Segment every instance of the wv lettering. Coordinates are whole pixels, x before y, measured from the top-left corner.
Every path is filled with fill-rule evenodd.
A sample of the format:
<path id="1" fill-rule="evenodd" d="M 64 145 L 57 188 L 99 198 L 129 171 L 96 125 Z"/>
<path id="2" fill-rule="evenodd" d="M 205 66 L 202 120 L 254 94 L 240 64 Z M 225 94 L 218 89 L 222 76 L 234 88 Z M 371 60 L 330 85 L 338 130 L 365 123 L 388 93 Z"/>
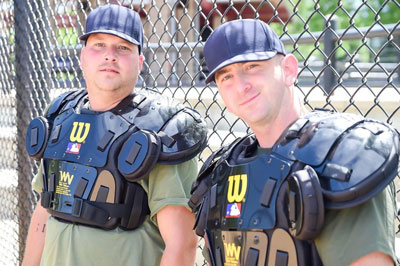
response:
<path id="1" fill-rule="evenodd" d="M 224 243 L 225 251 L 226 262 L 227 261 L 231 261 L 232 259 L 230 258 L 233 258 L 237 261 L 239 261 L 240 255 L 241 246 L 237 246 L 233 243 Z"/>
<path id="2" fill-rule="evenodd" d="M 72 142 L 76 142 L 80 143 L 84 142 L 86 138 L 88 135 L 90 128 L 90 123 L 78 122 L 73 122 L 73 128 L 70 135 L 70 141 Z M 85 128 L 85 129 L 82 135 L 83 128 Z"/>
<path id="3" fill-rule="evenodd" d="M 243 175 L 239 175 L 229 176 L 228 183 L 229 181 L 227 197 L 228 202 L 232 203 L 233 202 L 242 202 L 244 199 L 246 193 L 247 187 L 247 175 L 245 174 L 241 174 Z"/>
<path id="4" fill-rule="evenodd" d="M 60 181 L 63 182 L 68 183 L 68 185 L 70 185 L 74 177 L 74 175 L 70 175 L 69 172 L 60 171 Z"/>

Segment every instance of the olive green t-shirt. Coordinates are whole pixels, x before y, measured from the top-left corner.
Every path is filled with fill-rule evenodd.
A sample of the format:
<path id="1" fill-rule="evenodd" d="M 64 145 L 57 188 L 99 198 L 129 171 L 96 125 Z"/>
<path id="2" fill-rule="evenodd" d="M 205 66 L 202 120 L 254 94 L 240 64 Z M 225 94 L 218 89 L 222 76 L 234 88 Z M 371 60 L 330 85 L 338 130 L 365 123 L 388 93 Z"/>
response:
<path id="1" fill-rule="evenodd" d="M 396 214 L 395 191 L 394 184 L 392 183 L 372 199 L 362 204 L 355 207 L 341 210 L 331 210 L 326 212 L 325 217 L 325 222 L 321 233 L 315 241 L 318 252 L 323 262 L 324 266 L 336 266 L 347 265 L 359 258 L 371 252 L 379 251 L 389 255 L 396 263 L 395 246 L 395 226 Z"/>
<path id="2" fill-rule="evenodd" d="M 45 244 L 42 256 L 41 265 L 46 266 L 129 266 L 139 266 L 144 265 L 148 266 L 159 265 L 165 246 L 157 225 L 156 213 L 167 205 L 184 206 L 189 208 L 187 204 L 190 196 L 190 188 L 197 174 L 197 160 L 193 159 L 179 165 L 156 165 L 148 177 L 140 182 L 147 193 L 151 214 L 146 219 L 143 225 L 134 230 L 125 231 L 118 228 L 113 230 L 105 230 L 79 225 L 64 223 L 50 217 L 47 223 Z M 33 179 L 33 188 L 38 192 L 42 192 L 42 183 L 41 172 Z"/>

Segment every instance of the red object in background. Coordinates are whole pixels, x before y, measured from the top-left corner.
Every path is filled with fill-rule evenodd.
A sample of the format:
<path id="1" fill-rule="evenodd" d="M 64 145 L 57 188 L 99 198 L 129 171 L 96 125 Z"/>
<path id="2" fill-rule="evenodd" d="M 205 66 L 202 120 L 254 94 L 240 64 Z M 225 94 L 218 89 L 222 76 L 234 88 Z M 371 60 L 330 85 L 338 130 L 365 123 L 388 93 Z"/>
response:
<path id="1" fill-rule="evenodd" d="M 240 13 L 242 18 L 255 18 L 256 11 L 258 13 L 259 19 L 263 21 L 268 23 L 273 17 L 272 22 L 277 22 L 280 20 L 284 22 L 288 22 L 289 18 L 289 13 L 287 9 L 283 3 L 274 8 L 274 7 L 267 3 L 261 3 L 261 1 L 258 3 L 254 2 L 250 4 L 254 7 L 252 7 L 248 4 L 243 10 L 243 7 L 247 4 L 243 3 L 236 3 L 232 6 L 226 3 L 217 4 L 217 8 L 214 10 L 214 3 L 210 0 L 202 0 L 201 5 L 202 11 L 207 18 L 209 16 L 210 25 L 212 20 L 211 18 L 217 15 L 220 16 L 218 13 L 222 15 L 226 12 L 226 16 L 227 20 L 234 20 L 238 18 L 238 14 Z M 201 15 L 200 24 L 202 25 L 206 24 L 204 19 Z M 276 17 L 279 16 L 279 19 Z"/>
<path id="2" fill-rule="evenodd" d="M 77 16 L 75 15 L 70 15 L 62 14 L 64 15 L 57 14 L 56 17 L 57 27 L 64 28 L 76 27 L 77 25 Z"/>

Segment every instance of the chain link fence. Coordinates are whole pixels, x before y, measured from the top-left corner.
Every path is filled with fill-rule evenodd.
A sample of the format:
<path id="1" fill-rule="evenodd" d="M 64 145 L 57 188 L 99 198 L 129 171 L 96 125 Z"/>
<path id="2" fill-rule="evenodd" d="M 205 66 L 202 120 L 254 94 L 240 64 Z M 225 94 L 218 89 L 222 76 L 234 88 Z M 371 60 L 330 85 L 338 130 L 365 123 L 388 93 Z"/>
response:
<path id="1" fill-rule="evenodd" d="M 86 87 L 79 64 L 80 44 L 78 36 L 83 32 L 87 15 L 92 9 L 104 4 L 119 4 L 135 9 L 141 16 L 145 30 L 144 67 L 136 88 L 150 88 L 179 99 L 200 111 L 207 121 L 209 129 L 209 144 L 198 159 L 202 162 L 215 149 L 249 132 L 244 122 L 227 113 L 214 85 L 206 86 L 204 80 L 208 72 L 204 62 L 202 51 L 204 42 L 215 27 L 229 20 L 248 18 L 257 18 L 267 22 L 275 29 L 286 46 L 299 60 L 299 77 L 296 86 L 304 97 L 304 103 L 310 108 L 323 107 L 345 112 L 351 112 L 388 122 L 400 130 L 400 47 L 400 3 L 396 0 L 356 1 L 302 0 L 273 0 L 261 1 L 239 0 L 164 0 L 114 0 L 19 0 L 9 1 L 1 0 L 0 8 L 0 180 L 0 265 L 17 265 L 21 263 L 27 231 L 32 211 L 37 199 L 32 191 L 30 182 L 37 168 L 25 151 L 25 130 L 32 117 L 40 115 L 51 99 L 67 90 Z M 205 265 L 199 245 L 197 265 Z"/>

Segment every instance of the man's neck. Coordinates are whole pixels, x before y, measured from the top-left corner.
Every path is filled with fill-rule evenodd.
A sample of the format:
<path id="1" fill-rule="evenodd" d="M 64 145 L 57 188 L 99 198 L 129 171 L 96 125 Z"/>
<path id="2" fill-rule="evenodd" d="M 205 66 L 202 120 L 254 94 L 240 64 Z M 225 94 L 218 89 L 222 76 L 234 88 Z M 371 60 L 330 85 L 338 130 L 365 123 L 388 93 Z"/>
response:
<path id="1" fill-rule="evenodd" d="M 254 125 L 250 125 L 251 128 L 257 139 L 261 148 L 271 148 L 276 142 L 280 137 L 285 130 L 294 122 L 301 117 L 305 115 L 309 112 L 305 107 L 298 98 L 298 102 L 292 104 L 288 103 L 289 108 L 283 108 L 281 112 L 277 116 L 277 117 L 269 121 L 262 124 Z"/>
<path id="2" fill-rule="evenodd" d="M 91 109 L 94 111 L 101 112 L 110 110 L 117 106 L 124 98 L 128 96 L 129 95 L 123 95 L 116 97 L 116 95 L 111 96 L 109 95 L 92 95 L 88 92 L 89 101 Z"/>

